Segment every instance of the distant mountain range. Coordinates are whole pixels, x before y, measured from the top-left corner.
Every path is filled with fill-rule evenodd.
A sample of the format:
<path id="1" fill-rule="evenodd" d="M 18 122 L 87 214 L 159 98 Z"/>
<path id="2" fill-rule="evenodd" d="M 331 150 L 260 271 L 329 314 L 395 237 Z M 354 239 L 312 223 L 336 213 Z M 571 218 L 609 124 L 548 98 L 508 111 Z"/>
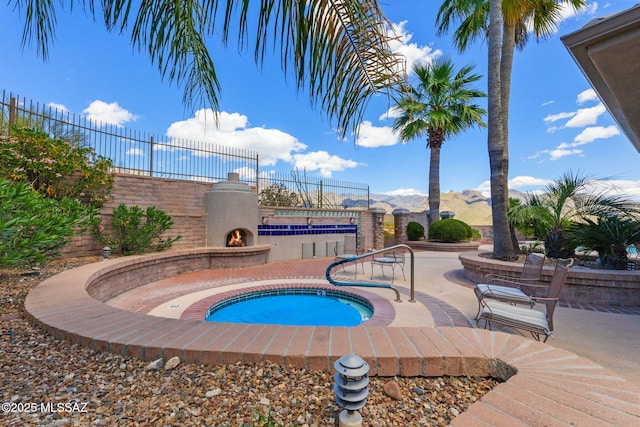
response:
<path id="1" fill-rule="evenodd" d="M 464 190 L 462 193 L 451 191 L 445 193 L 441 193 L 440 212 L 445 211 L 451 211 L 455 213 L 455 218 L 464 221 L 470 225 L 492 225 L 491 203 L 491 199 L 483 195 L 481 192 L 473 190 Z M 370 206 L 382 208 L 390 215 L 395 209 L 402 208 L 408 209 L 411 212 L 418 212 L 429 211 L 428 196 L 416 195 L 399 196 L 384 194 L 371 194 Z M 510 191 L 511 197 L 522 199 L 524 195 L 520 192 L 516 191 Z"/>

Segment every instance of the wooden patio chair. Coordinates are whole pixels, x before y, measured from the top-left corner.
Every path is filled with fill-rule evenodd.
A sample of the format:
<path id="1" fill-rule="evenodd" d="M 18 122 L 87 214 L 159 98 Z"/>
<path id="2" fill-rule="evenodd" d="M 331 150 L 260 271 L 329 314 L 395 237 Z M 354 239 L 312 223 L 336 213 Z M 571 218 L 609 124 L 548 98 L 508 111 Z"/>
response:
<path id="1" fill-rule="evenodd" d="M 479 328 L 480 322 L 484 319 L 486 329 L 491 329 L 492 324 L 498 324 L 531 333 L 532 337 L 538 341 L 544 336 L 543 342 L 546 342 L 548 338 L 553 336 L 553 316 L 560 294 L 573 260 L 568 260 L 564 262 L 558 262 L 555 267 L 548 291 L 545 297 L 532 297 L 535 302 L 545 303 L 545 310 L 541 311 L 534 308 L 528 308 L 507 303 L 489 298 L 480 299 L 481 308 L 475 320 Z"/>
<path id="2" fill-rule="evenodd" d="M 532 296 L 531 288 L 546 288 L 546 286 L 539 284 L 543 267 L 546 259 L 545 255 L 532 253 L 526 257 L 520 277 L 516 279 L 508 276 L 496 274 L 489 274 L 485 276 L 486 283 L 480 283 L 475 286 L 474 291 L 478 300 L 478 316 L 482 307 L 480 300 L 484 298 L 489 298 L 513 304 L 526 304 L 532 307 L 535 303 Z M 527 292 L 523 290 L 523 286 Z"/>

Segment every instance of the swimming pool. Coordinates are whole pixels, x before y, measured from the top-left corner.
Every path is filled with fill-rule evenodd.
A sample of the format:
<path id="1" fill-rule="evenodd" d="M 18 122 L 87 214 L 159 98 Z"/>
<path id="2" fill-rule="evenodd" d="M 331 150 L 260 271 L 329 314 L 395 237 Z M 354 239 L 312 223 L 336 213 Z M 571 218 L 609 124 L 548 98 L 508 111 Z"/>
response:
<path id="1" fill-rule="evenodd" d="M 284 288 L 249 292 L 225 299 L 215 304 L 207 310 L 205 320 L 211 322 L 293 325 L 304 326 L 356 326 L 370 319 L 373 313 L 373 306 L 365 299 L 356 295 L 338 291 L 308 288 Z"/>

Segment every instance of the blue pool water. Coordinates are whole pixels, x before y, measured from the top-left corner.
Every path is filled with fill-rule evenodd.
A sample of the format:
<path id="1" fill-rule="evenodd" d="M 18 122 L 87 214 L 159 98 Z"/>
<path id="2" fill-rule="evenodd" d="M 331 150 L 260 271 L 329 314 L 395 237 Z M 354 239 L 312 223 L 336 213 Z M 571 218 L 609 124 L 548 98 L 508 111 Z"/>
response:
<path id="1" fill-rule="evenodd" d="M 291 325 L 306 326 L 356 326 L 369 319 L 372 314 L 371 305 L 365 300 L 345 293 L 312 289 L 283 290 L 265 291 L 248 293 L 221 302 L 208 309 L 206 321 L 220 322 Z"/>

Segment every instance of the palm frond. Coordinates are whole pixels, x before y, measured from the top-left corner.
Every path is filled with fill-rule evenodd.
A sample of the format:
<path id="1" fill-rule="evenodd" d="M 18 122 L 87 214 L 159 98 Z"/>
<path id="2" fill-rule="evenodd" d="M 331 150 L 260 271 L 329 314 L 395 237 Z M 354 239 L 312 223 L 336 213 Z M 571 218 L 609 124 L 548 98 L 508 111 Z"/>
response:
<path id="1" fill-rule="evenodd" d="M 219 36 L 223 44 L 227 44 L 233 31 L 237 30 L 239 47 L 243 50 L 249 43 L 249 33 L 255 29 L 254 57 L 261 65 L 270 47 L 280 50 L 281 63 L 285 73 L 291 72 L 299 90 L 307 91 L 312 103 L 319 106 L 337 126 L 344 137 L 349 129 L 356 132 L 371 95 L 380 91 L 394 92 L 401 86 L 405 75 L 403 57 L 390 52 L 389 42 L 394 39 L 390 23 L 383 14 L 375 0 L 262 0 L 258 2 L 247 0 L 160 0 L 136 2 L 132 0 L 102 0 L 100 12 L 94 9 L 94 2 L 82 2 L 94 16 L 101 12 L 107 30 L 124 32 L 132 27 L 132 44 L 150 56 L 152 63 L 157 66 L 163 78 L 184 87 L 183 104 L 193 110 L 206 104 L 218 111 L 221 86 L 207 44 L 213 36 Z M 15 8 L 25 8 L 26 22 L 23 39 L 25 44 L 35 38 L 41 55 L 46 58 L 49 45 L 55 33 L 56 3 L 52 0 L 15 0 Z M 61 0 L 60 7 L 74 2 Z"/>

